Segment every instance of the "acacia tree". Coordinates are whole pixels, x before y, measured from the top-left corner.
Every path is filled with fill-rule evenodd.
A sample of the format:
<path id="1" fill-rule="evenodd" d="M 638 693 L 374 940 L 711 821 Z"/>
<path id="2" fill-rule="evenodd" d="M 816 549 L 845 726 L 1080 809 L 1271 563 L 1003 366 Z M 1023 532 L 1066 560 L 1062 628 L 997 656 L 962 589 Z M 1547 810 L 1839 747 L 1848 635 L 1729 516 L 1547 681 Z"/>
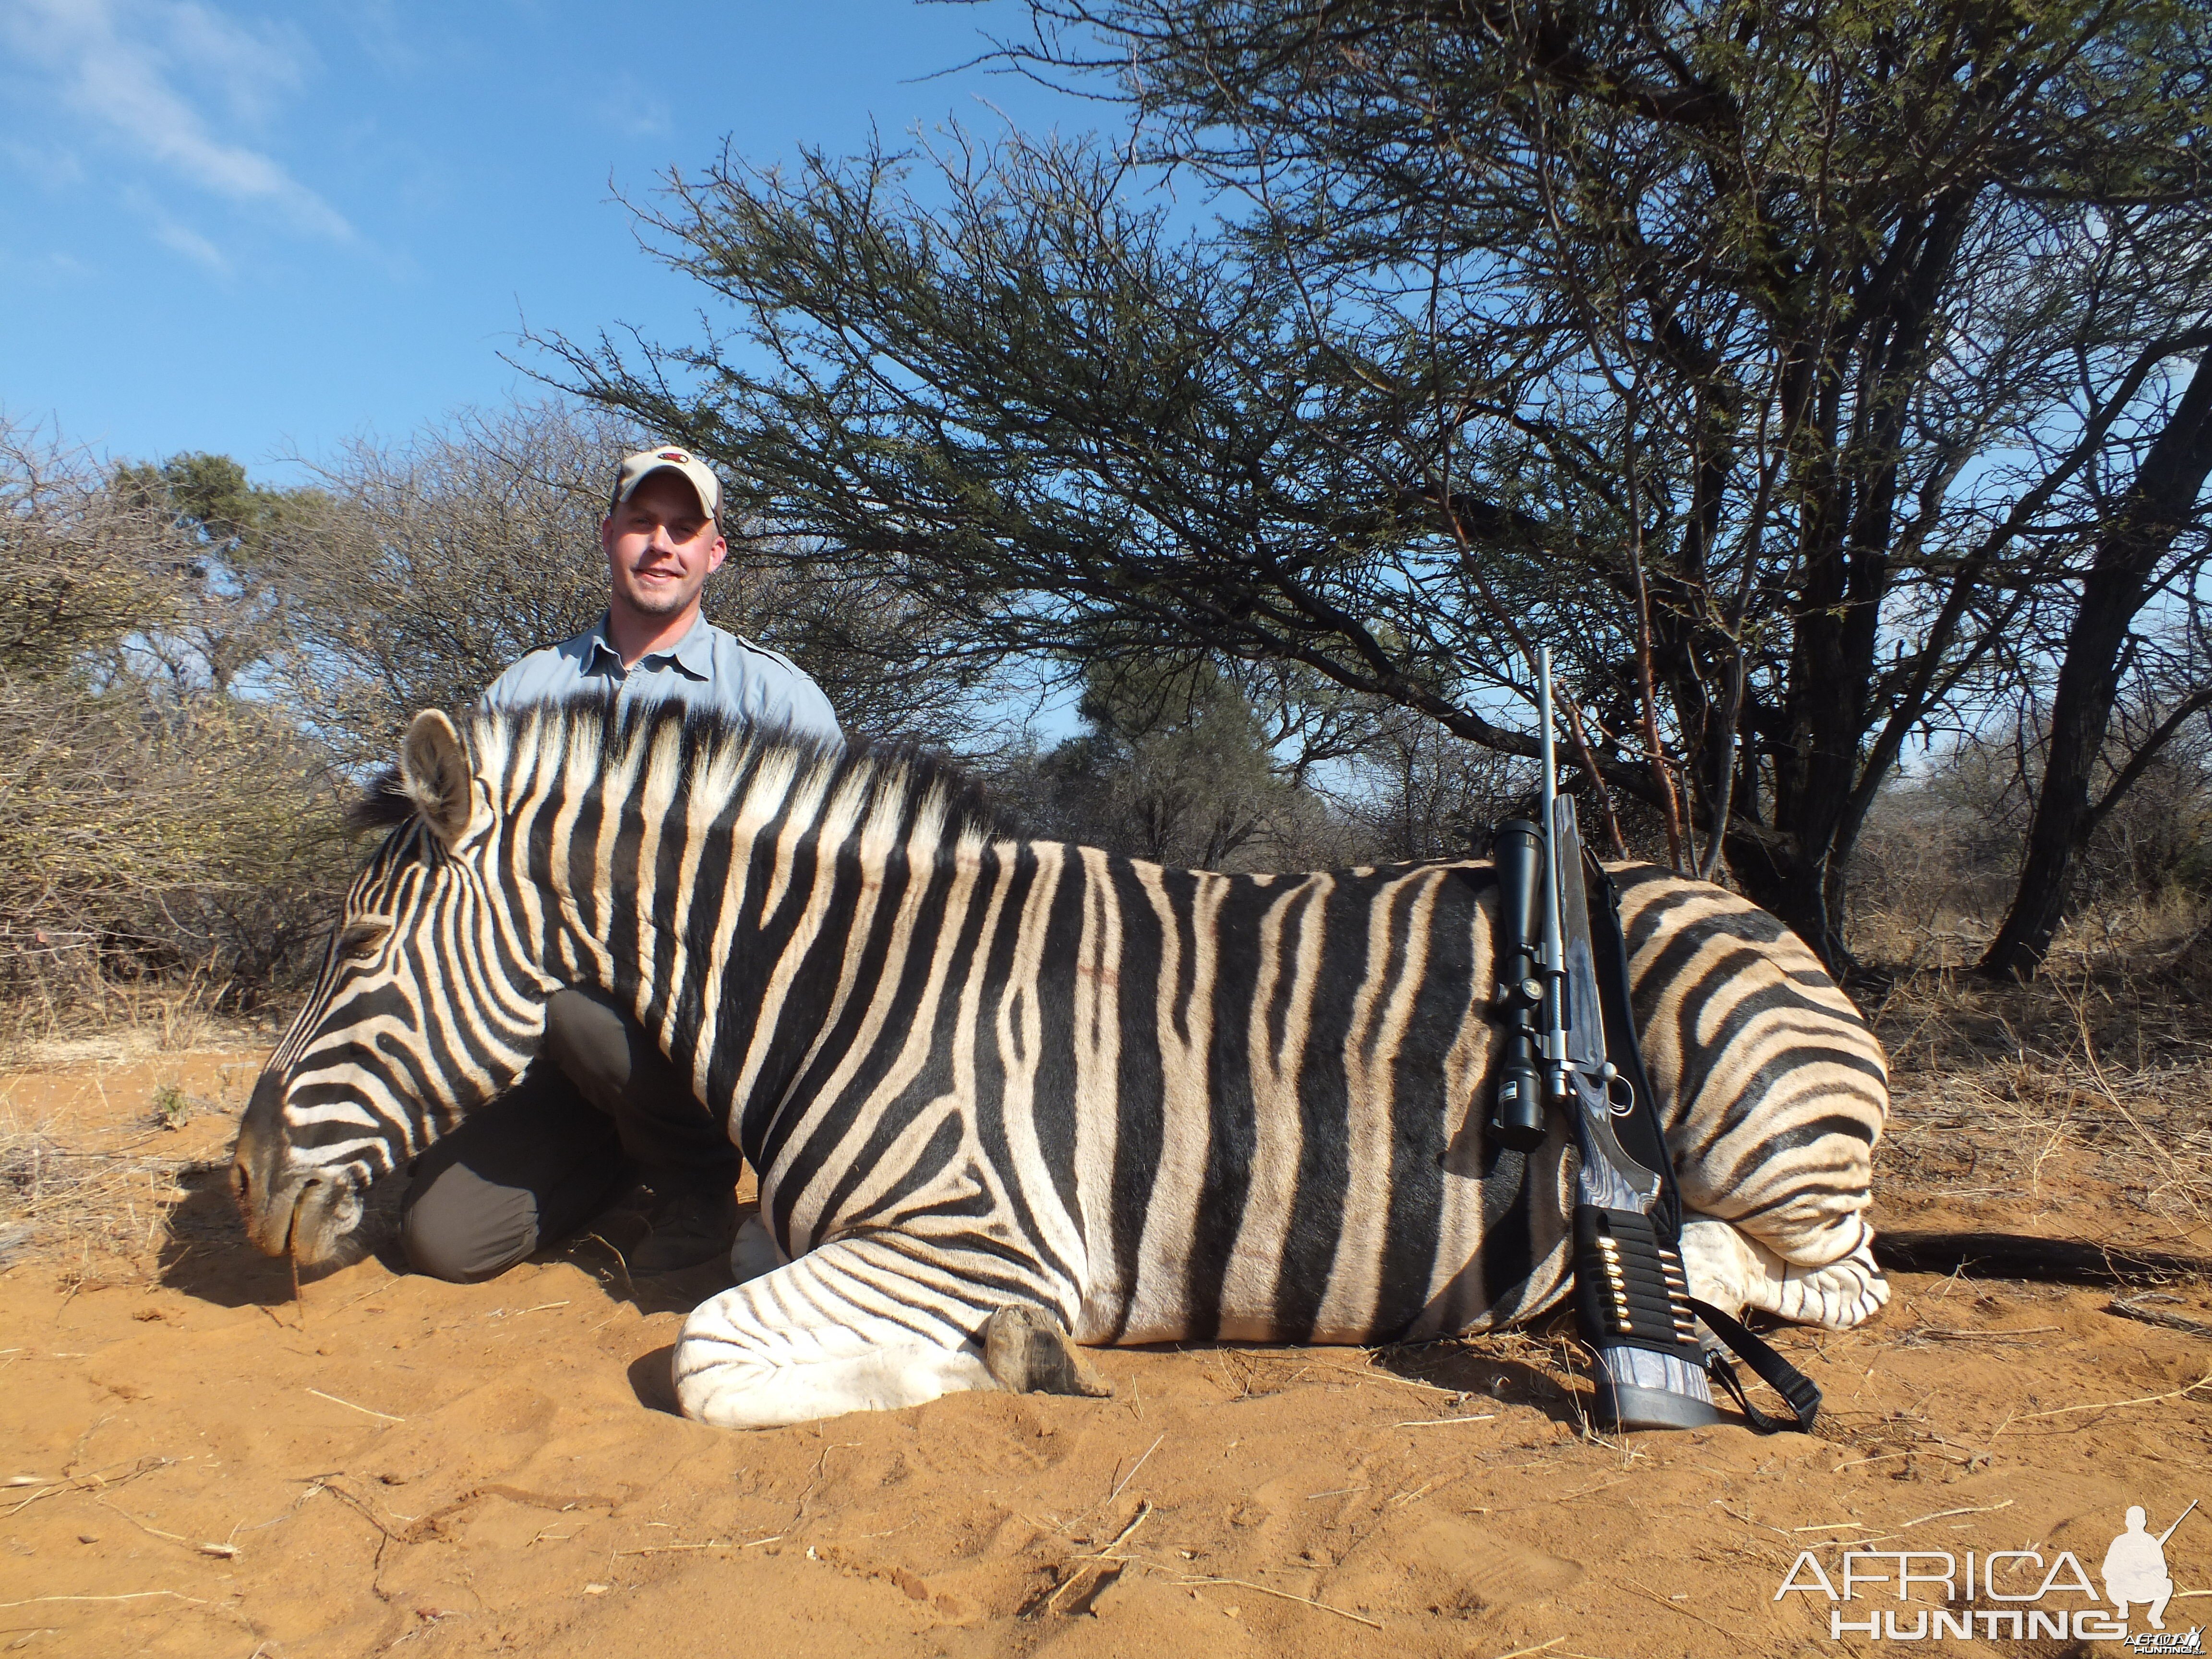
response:
<path id="1" fill-rule="evenodd" d="M 1322 812 L 1322 803 L 1282 774 L 1268 741 L 1272 722 L 1235 680 L 1204 661 L 1185 666 L 1095 662 L 1089 665 L 1078 711 L 1085 729 L 1042 753 L 1018 751 L 1000 757 L 987 774 L 994 791 L 1031 833 L 1108 848 L 1125 855 L 1191 869 L 1249 868 L 1251 854 L 1304 851 L 1299 830 Z"/>
<path id="2" fill-rule="evenodd" d="M 1723 855 L 1741 884 L 1840 966 L 1843 884 L 1859 826 L 1912 734 L 1962 717 L 2020 671 L 2022 619 L 2069 574 L 2087 491 L 2107 488 L 2162 409 L 2170 364 L 2201 343 L 2203 107 L 2212 27 L 2198 8 L 2151 0 L 1713 0 L 1338 4 L 1036 3 L 1037 35 L 1007 55 L 1125 99 L 1133 125 L 1114 147 L 1012 139 L 761 172 L 727 155 L 645 214 L 665 258 L 732 302 L 739 336 L 675 344 L 549 340 L 575 389 L 740 465 L 757 513 L 957 605 L 1001 647 L 1072 655 L 1172 647 L 1291 662 L 1508 755 L 1534 748 L 1514 705 L 1536 642 L 1563 658 L 1574 758 L 1657 811 L 1678 863 L 1710 873 Z M 1146 185 L 1202 184 L 1219 218 L 1189 232 Z"/>
<path id="3" fill-rule="evenodd" d="M 227 455 L 187 452 L 156 465 L 127 464 L 116 468 L 107 489 L 128 508 L 169 520 L 174 562 L 166 574 L 178 605 L 162 626 L 150 626 L 150 617 L 132 633 L 131 651 L 183 696 L 203 691 L 222 698 L 280 650 L 284 635 L 281 595 L 271 576 L 290 552 L 328 522 L 327 501 L 314 489 L 277 489 L 249 483 L 243 465 Z"/>

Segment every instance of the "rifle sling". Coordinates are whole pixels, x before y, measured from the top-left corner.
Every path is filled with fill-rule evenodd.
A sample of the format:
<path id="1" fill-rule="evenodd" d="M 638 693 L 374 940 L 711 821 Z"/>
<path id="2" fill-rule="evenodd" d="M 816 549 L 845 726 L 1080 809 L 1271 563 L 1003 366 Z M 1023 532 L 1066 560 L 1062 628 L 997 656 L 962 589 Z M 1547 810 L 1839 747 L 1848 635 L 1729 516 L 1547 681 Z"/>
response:
<path id="1" fill-rule="evenodd" d="M 1790 1407 L 1790 1417 L 1771 1416 L 1753 1406 L 1728 1357 L 1716 1350 L 1708 1350 L 1705 1361 L 1709 1376 L 1729 1392 L 1751 1427 L 1761 1434 L 1790 1430 L 1810 1433 L 1817 1418 L 1821 1397 L 1817 1385 L 1735 1318 L 1694 1296 L 1688 1300 L 1696 1316 Z"/>

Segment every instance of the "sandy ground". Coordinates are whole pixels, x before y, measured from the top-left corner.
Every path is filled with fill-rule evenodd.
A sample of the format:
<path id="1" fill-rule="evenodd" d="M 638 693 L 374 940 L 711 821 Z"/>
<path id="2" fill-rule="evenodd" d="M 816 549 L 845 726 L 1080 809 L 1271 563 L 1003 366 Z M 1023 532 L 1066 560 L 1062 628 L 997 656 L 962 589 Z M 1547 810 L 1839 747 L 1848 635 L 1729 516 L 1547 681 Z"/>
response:
<path id="1" fill-rule="evenodd" d="M 1849 1335 L 1787 1331 L 1777 1341 L 1827 1393 L 1818 1435 L 1762 1438 L 1735 1426 L 1612 1443 L 1585 1433 L 1566 1344 L 1540 1334 L 1376 1352 L 1246 1348 L 1103 1352 L 1112 1401 L 971 1395 L 913 1410 L 744 1436 L 697 1427 L 671 1414 L 666 1362 L 684 1310 L 721 1284 L 714 1268 L 630 1285 L 609 1250 L 589 1243 L 466 1289 L 401 1275 L 373 1256 L 305 1285 L 243 1245 L 221 1173 L 258 1054 L 150 1054 L 94 1049 L 0 1077 L 15 1221 L 0 1237 L 0 1650 L 107 1655 L 353 1656 L 388 1652 L 694 1655 L 1306 1654 L 1723 1656 L 1868 1651 L 1864 1634 L 1832 1638 L 1824 1595 L 1775 1593 L 1802 1550 L 1834 1577 L 1844 1548 L 1944 1552 L 2073 1551 L 2094 1574 L 2130 1503 L 2162 1530 L 2192 1498 L 2212 1503 L 2212 1339 L 2115 1316 L 2106 1290 L 1904 1274 L 1881 1320 Z M 1897 1225 L 2013 1229 L 2206 1252 L 2192 1188 L 2158 1202 L 2156 1158 L 2137 1182 L 2112 1178 L 2092 1133 L 2048 1135 L 2045 1107 L 2003 1110 L 1907 1080 L 1881 1212 Z M 2212 1520 L 2200 1509 L 2171 1538 L 2172 1630 L 2212 1623 Z M 2119 1643 L 2013 1639 L 2001 1620 L 1972 1642 L 1931 1642 L 1917 1651 L 2124 1652 Z M 2173 1316 L 2212 1322 L 2212 1288 L 2189 1279 L 2131 1292 Z M 2039 1571 L 2015 1559 L 1974 1605 L 2034 1590 Z M 1914 1614 L 1941 1589 L 1851 1606 Z M 150 1117 L 162 1088 L 186 1110 L 179 1128 Z M 2033 1607 L 2087 1606 L 2061 1591 Z"/>

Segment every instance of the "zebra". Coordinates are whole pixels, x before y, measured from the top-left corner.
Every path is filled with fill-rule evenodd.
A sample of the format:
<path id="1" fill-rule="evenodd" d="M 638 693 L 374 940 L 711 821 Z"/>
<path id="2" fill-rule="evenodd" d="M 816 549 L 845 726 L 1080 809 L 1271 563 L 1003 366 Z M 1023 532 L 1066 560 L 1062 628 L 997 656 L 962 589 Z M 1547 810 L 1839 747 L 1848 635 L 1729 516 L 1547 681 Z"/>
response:
<path id="1" fill-rule="evenodd" d="M 472 714 L 466 735 L 434 709 L 415 717 L 379 802 L 390 833 L 355 879 L 313 989 L 258 1079 L 239 1133 L 231 1179 L 255 1243 L 311 1263 L 332 1256 L 361 1220 L 363 1191 L 519 1078 L 543 1036 L 545 999 L 562 985 L 595 986 L 632 1012 L 727 1128 L 757 1175 L 759 1208 L 732 1258 L 739 1282 L 695 1309 L 674 1350 L 681 1409 L 714 1425 L 768 1427 L 1018 1382 L 1006 1352 L 1179 1340 L 1370 1345 L 1481 1330 L 1541 1316 L 1568 1290 L 1573 1156 L 1562 1125 L 1524 1158 L 1485 1141 L 1497 884 L 1487 863 L 1444 860 L 1285 876 L 1177 871 L 1077 846 L 1007 839 L 952 770 L 914 755 L 823 746 L 680 708 L 581 701 Z M 1686 1214 L 1682 1250 L 1694 1292 L 1717 1304 L 1844 1329 L 1887 1302 L 1864 1212 L 1887 1097 L 1882 1052 L 1849 1000 L 1781 924 L 1718 887 L 1633 865 L 1618 868 L 1638 1019 Z M 1060 1386 L 1095 1392 L 1089 1370 L 1070 1356 Z"/>

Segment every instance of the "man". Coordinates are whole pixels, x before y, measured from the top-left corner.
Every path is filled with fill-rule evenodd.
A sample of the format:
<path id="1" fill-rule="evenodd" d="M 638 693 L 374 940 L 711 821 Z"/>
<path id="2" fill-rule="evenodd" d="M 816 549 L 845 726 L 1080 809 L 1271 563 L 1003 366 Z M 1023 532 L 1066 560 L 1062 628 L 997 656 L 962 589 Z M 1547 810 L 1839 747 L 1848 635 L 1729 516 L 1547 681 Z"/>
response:
<path id="1" fill-rule="evenodd" d="M 742 1159 L 726 1133 L 635 1021 L 597 992 L 572 987 L 550 999 L 544 1051 L 513 1091 L 484 1106 L 416 1162 L 402 1211 L 402 1247 L 415 1270 L 462 1283 L 489 1278 L 576 1229 L 631 1181 L 630 1210 L 644 1222 L 624 1256 L 631 1273 L 661 1272 L 699 1263 L 729 1248 L 736 1223 L 734 1188 Z M 727 555 L 719 527 L 720 484 L 711 470 L 686 451 L 671 446 L 632 454 L 621 463 L 600 537 L 609 568 L 610 603 L 602 620 L 577 637 L 526 656 L 497 678 L 481 700 L 491 708 L 594 694 L 618 703 L 670 698 L 836 744 L 843 738 L 822 690 L 788 659 L 708 624 L 700 610 L 703 585 Z"/>

